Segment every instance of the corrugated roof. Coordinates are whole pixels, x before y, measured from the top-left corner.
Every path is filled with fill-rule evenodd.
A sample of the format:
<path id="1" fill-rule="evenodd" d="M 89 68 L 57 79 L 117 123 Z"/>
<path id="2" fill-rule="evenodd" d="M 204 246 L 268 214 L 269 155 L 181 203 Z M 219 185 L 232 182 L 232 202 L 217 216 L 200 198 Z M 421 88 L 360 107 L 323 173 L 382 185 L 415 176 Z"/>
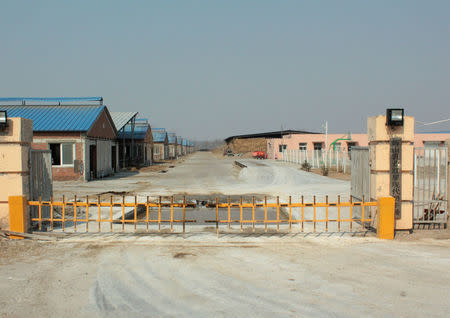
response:
<path id="1" fill-rule="evenodd" d="M 111 116 L 115 126 L 116 126 L 117 131 L 121 130 L 130 120 L 138 114 L 138 112 L 110 112 Z"/>
<path id="2" fill-rule="evenodd" d="M 145 137 L 149 128 L 150 128 L 148 124 L 144 125 L 140 124 L 139 125 L 135 125 L 134 134 L 133 133 L 134 139 L 140 140 L 141 139 L 145 139 Z M 130 124 L 129 126 L 125 126 L 124 133 L 123 130 L 119 131 L 118 136 L 118 138 L 122 138 L 131 139 L 132 133 Z"/>
<path id="3" fill-rule="evenodd" d="M 153 141 L 156 142 L 164 142 L 166 137 L 167 132 L 159 130 L 155 131 L 156 130 L 152 129 Z"/>
<path id="4" fill-rule="evenodd" d="M 8 117 L 20 117 L 33 120 L 33 131 L 88 131 L 100 114 L 105 108 L 105 106 L 0 106 L 0 109 L 7 110 Z"/>
<path id="5" fill-rule="evenodd" d="M 261 138 L 281 138 L 285 135 L 294 134 L 319 134 L 315 132 L 302 131 L 296 130 L 280 130 L 282 131 L 278 131 L 259 133 L 251 134 L 239 135 L 231 136 L 225 139 L 225 142 L 228 143 L 232 141 L 234 139 L 240 139 Z"/>
<path id="6" fill-rule="evenodd" d="M 95 101 L 102 102 L 104 97 L 98 96 L 95 97 L 6 97 L 0 98 L 0 102 L 24 102 L 28 101 L 41 102 L 53 103 L 60 102 L 58 103 L 67 102 L 78 102 Z"/>
<path id="7" fill-rule="evenodd" d="M 176 133 L 168 133 L 168 140 L 169 144 L 173 144 L 176 143 Z"/>

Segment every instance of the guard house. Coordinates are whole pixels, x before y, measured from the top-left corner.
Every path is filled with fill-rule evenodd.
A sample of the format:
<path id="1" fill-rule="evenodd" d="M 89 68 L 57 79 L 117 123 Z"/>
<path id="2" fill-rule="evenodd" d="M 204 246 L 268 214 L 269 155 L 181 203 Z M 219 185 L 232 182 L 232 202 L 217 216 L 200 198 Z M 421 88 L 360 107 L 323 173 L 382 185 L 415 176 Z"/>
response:
<path id="1" fill-rule="evenodd" d="M 130 139 L 133 137 L 134 138 L 133 147 L 133 152 L 135 155 L 135 161 L 136 166 L 147 166 L 153 164 L 153 138 L 151 128 L 147 119 L 136 118 L 134 128 L 134 133 L 132 134 L 132 125 L 127 125 L 122 129 L 118 132 L 118 140 L 123 140 L 125 144 L 129 145 L 133 144 Z"/>
<path id="2" fill-rule="evenodd" d="M 138 112 L 111 112 L 111 116 L 113 120 L 115 126 L 118 133 L 117 141 L 119 145 L 119 158 L 120 168 L 126 168 L 135 165 L 136 158 L 135 147 L 135 122 Z M 126 129 L 127 133 L 124 133 Z"/>
<path id="3" fill-rule="evenodd" d="M 175 133 L 168 133 L 169 152 L 169 158 L 172 159 L 176 159 L 177 155 L 177 151 L 176 153 L 177 147 L 177 137 Z"/>
<path id="4" fill-rule="evenodd" d="M 153 128 L 152 131 L 154 148 L 153 152 L 153 156 L 155 161 L 161 161 L 169 158 L 169 148 L 168 135 L 164 128 Z"/>
<path id="5" fill-rule="evenodd" d="M 0 98 L 0 108 L 6 110 L 8 117 L 21 117 L 33 120 L 33 136 L 32 149 L 38 149 L 51 150 L 52 162 L 52 174 L 54 180 L 92 180 L 110 175 L 118 168 L 117 164 L 118 160 L 117 153 L 118 146 L 116 140 L 117 132 L 107 107 L 103 105 L 103 97 L 88 97 L 84 98 Z"/>
<path id="6" fill-rule="evenodd" d="M 177 136 L 177 147 L 176 151 L 177 157 L 181 157 L 183 155 L 182 152 L 182 138 L 181 136 Z"/>

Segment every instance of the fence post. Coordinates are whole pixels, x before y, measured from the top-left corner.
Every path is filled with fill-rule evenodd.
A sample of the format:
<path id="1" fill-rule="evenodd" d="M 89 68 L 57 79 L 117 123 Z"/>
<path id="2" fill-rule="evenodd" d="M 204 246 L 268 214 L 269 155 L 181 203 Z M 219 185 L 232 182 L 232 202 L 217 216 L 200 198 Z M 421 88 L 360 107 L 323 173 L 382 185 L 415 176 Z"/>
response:
<path id="1" fill-rule="evenodd" d="M 9 206 L 9 225 L 10 231 L 22 233 L 27 233 L 29 226 L 28 214 L 27 209 L 28 208 L 27 201 L 27 196 L 9 196 L 8 200 Z M 23 239 L 23 237 L 10 235 L 10 237 L 14 239 Z"/>
<path id="2" fill-rule="evenodd" d="M 395 199 L 392 197 L 380 197 L 378 200 L 377 226 L 377 237 L 380 239 L 394 239 L 395 225 Z"/>

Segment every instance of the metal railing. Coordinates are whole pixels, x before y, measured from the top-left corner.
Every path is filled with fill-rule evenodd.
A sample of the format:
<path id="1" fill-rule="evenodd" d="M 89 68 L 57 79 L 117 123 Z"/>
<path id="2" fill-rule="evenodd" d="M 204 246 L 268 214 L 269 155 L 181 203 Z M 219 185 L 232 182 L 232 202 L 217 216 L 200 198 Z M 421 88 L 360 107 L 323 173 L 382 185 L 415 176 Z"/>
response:
<path id="1" fill-rule="evenodd" d="M 333 168 L 337 171 L 341 171 L 345 173 L 350 170 L 351 162 L 350 157 L 350 153 L 344 150 L 315 150 L 309 151 L 303 150 L 287 149 L 282 152 L 282 160 L 286 162 L 301 164 L 305 162 L 311 165 L 312 168 L 320 168 L 324 166 L 328 168 Z"/>
<path id="2" fill-rule="evenodd" d="M 243 197 L 232 199 L 228 197 L 221 202 L 218 197 L 210 201 L 188 200 L 184 197 L 178 201 L 173 197 L 160 197 L 153 201 L 148 197 L 143 202 L 138 200 L 138 196 L 130 197 L 116 197 L 112 196 L 107 200 L 102 200 L 100 196 L 94 199 L 88 196 L 81 200 L 76 196 L 68 201 L 64 196 L 61 200 L 37 201 L 29 201 L 27 205 L 37 207 L 38 213 L 35 217 L 31 217 L 32 226 L 39 230 L 71 232 L 84 231 L 112 232 L 130 230 L 130 225 L 134 231 L 139 229 L 146 231 L 153 229 L 161 231 L 163 226 L 169 225 L 170 231 L 174 231 L 174 226 L 182 226 L 178 229 L 185 233 L 187 223 L 214 223 L 218 232 L 220 225 L 226 224 L 229 230 L 233 224 L 239 224 L 241 232 L 249 224 L 254 232 L 258 225 L 263 225 L 265 231 L 275 226 L 278 232 L 281 226 L 291 231 L 294 225 L 298 225 L 298 231 L 317 232 L 366 230 L 372 226 L 373 213 L 367 209 L 377 206 L 377 202 L 366 202 L 363 197 L 362 202 L 354 202 L 351 198 L 343 203 L 339 195 L 336 201 L 330 201 L 326 195 L 324 202 L 318 202 L 315 195 L 312 202 L 306 202 L 303 196 L 299 196 L 298 202 L 293 202 L 292 197 L 288 198 L 287 202 L 281 202 L 279 196 L 271 199 L 264 197 L 263 201 L 251 196 L 251 202 L 244 202 Z M 199 208 L 206 208 L 211 210 L 204 212 Z M 48 214 L 44 215 L 44 207 Z"/>

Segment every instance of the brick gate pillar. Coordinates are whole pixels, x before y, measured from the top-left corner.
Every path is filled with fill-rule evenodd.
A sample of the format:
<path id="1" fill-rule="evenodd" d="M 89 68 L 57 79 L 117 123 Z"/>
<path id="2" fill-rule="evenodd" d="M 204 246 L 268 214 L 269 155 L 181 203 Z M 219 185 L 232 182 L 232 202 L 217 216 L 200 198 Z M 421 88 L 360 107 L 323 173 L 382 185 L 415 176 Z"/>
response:
<path id="1" fill-rule="evenodd" d="M 29 193 L 29 178 L 30 174 L 29 167 L 29 161 L 30 149 L 33 136 L 33 127 L 32 120 L 21 118 L 8 118 L 6 129 L 0 131 L 0 229 L 9 229 L 9 207 L 8 198 L 11 196 L 27 196 Z"/>
<path id="2" fill-rule="evenodd" d="M 400 189 L 400 195 L 401 199 L 396 207 L 395 226 L 395 230 L 412 230 L 413 226 L 413 180 L 414 158 L 414 118 L 409 116 L 404 116 L 404 126 L 390 127 L 386 125 L 386 116 L 381 116 L 368 117 L 368 136 L 370 155 L 369 163 L 370 169 L 370 190 L 371 200 L 376 200 L 381 197 L 391 196 L 395 196 L 395 189 Z M 398 146 L 401 150 L 399 171 L 400 175 L 395 184 L 390 181 L 396 177 L 392 177 L 391 162 L 391 150 L 396 140 L 397 139 Z"/>

